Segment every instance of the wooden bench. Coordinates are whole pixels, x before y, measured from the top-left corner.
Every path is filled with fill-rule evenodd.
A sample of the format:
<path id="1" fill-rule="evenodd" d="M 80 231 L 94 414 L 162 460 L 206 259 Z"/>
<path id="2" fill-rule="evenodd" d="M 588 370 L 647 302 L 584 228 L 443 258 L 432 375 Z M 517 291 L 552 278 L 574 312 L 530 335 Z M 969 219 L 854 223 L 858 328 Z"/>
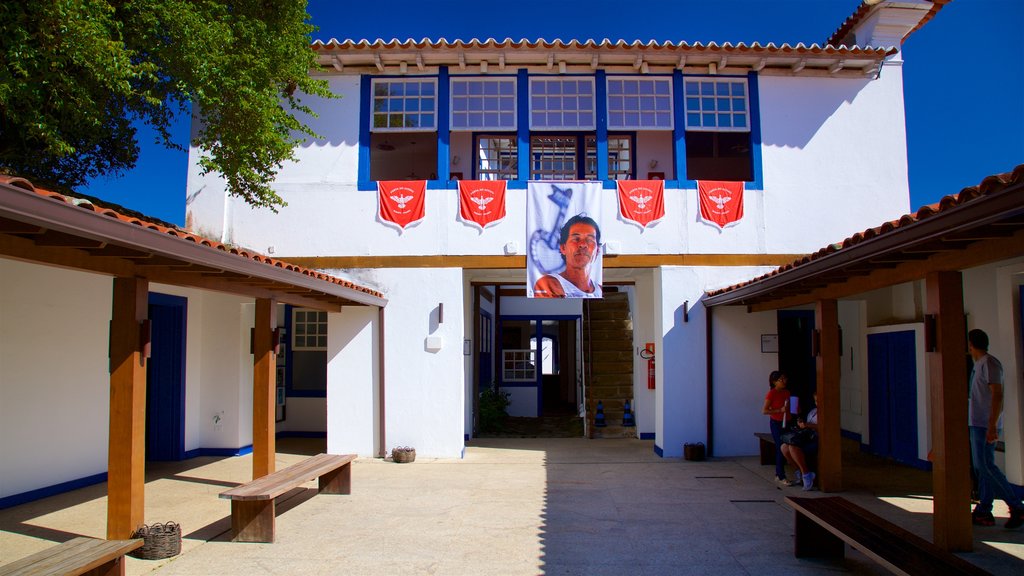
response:
<path id="1" fill-rule="evenodd" d="M 900 574 L 930 576 L 961 574 L 966 575 L 985 575 L 989 573 L 965 560 L 841 497 L 808 498 L 804 497 L 786 497 L 785 501 L 795 510 L 795 541 L 794 552 L 796 557 L 822 557 L 843 558 L 846 542 L 893 573 Z"/>
<path id="2" fill-rule="evenodd" d="M 753 434 L 760 440 L 759 444 L 760 448 L 760 465 L 775 464 L 775 445 L 773 436 L 770 433 L 756 432 Z"/>
<path id="3" fill-rule="evenodd" d="M 221 493 L 219 497 L 231 500 L 233 542 L 273 542 L 275 538 L 275 498 L 296 487 L 315 478 L 319 478 L 319 493 L 336 494 L 351 494 L 351 463 L 357 455 L 319 454 L 283 469 Z"/>
<path id="4" fill-rule="evenodd" d="M 125 572 L 125 554 L 143 546 L 144 540 L 140 539 L 122 540 L 106 540 L 84 537 L 77 537 L 9 564 L 0 567 L 0 576 L 57 575 L 74 576 L 78 575 L 101 576 L 123 576 Z"/>

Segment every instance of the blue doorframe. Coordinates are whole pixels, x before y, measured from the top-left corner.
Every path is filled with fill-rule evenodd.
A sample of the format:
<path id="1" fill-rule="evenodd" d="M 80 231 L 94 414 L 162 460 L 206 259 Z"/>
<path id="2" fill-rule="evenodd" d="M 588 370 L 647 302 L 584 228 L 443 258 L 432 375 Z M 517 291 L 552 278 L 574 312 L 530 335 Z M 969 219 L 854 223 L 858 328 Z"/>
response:
<path id="1" fill-rule="evenodd" d="M 147 361 L 146 438 L 146 456 L 148 460 L 161 461 L 183 460 L 185 456 L 184 436 L 185 426 L 185 350 L 186 340 L 187 298 L 157 293 L 150 293 L 148 311 L 152 331 L 151 356 Z"/>
<path id="2" fill-rule="evenodd" d="M 578 315 L 544 315 L 538 316 L 516 315 L 504 315 L 499 317 L 497 333 L 499 342 L 504 322 L 513 321 L 531 321 L 537 323 L 532 337 L 536 339 L 538 349 L 537 359 L 540 365 L 543 336 L 543 321 L 578 321 L 582 317 Z M 535 385 L 537 397 L 537 417 L 543 415 L 543 376 L 541 366 L 538 364 Z M 503 372 L 502 368 L 503 364 L 502 358 L 499 357 L 499 367 L 498 372 L 500 376 Z M 511 386 L 502 381 L 501 386 Z M 517 386 L 524 386 L 522 383 Z"/>

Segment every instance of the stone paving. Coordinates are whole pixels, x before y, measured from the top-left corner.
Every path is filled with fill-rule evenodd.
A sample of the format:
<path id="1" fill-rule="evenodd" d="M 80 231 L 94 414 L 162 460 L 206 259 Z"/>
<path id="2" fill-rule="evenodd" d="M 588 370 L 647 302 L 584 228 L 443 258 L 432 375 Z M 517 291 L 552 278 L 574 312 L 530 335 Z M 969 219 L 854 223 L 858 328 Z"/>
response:
<path id="1" fill-rule="evenodd" d="M 462 460 L 419 459 L 410 465 L 363 458 L 353 464 L 353 495 L 316 495 L 313 482 L 284 496 L 278 507 L 276 543 L 246 544 L 229 542 L 230 503 L 217 497 L 220 491 L 249 479 L 252 457 L 198 458 L 178 463 L 150 463 L 146 492 L 146 523 L 179 521 L 184 535 L 182 554 L 166 560 L 128 559 L 127 574 L 249 576 L 268 574 L 493 574 L 726 575 L 881 574 L 885 571 L 854 550 L 842 561 L 804 561 L 792 557 L 792 513 L 783 503 L 784 495 L 801 493 L 795 488 L 780 490 L 772 483 L 770 466 L 759 466 L 757 456 L 696 462 L 656 457 L 650 440 L 492 439 L 471 442 Z M 104 483 L 0 511 L 0 565 L 78 535 L 103 537 L 106 509 Z M 929 539 L 931 519 L 926 473 L 884 463 L 865 474 L 856 457 L 844 468 L 845 496 Z M 1024 532 L 1001 529 L 1007 510 L 997 507 L 998 527 L 977 529 L 975 552 L 962 556 L 996 574 L 1024 574 Z M 278 445 L 278 468 L 323 450 L 323 440 L 281 440 Z"/>

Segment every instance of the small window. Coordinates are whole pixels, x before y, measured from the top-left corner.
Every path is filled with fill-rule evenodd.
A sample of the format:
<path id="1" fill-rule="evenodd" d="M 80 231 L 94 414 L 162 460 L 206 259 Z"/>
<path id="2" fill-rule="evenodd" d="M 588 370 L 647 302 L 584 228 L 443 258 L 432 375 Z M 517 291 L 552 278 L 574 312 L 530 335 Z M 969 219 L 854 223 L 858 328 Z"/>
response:
<path id="1" fill-rule="evenodd" d="M 516 81 L 512 78 L 495 79 L 455 78 L 451 80 L 451 103 L 450 126 L 452 131 L 479 130 L 516 130 Z"/>
<path id="2" fill-rule="evenodd" d="M 530 80 L 530 130 L 596 130 L 596 120 L 594 96 L 594 78 L 565 79 L 561 78 L 539 78 Z"/>
<path id="3" fill-rule="evenodd" d="M 750 132 L 748 106 L 747 81 L 743 79 L 702 79 L 685 79 L 685 112 L 687 130 Z"/>
<path id="4" fill-rule="evenodd" d="M 477 152 L 478 156 L 477 169 L 477 179 L 482 180 L 517 180 L 518 166 L 518 155 L 517 151 L 518 141 L 516 136 L 502 136 L 485 135 L 477 137 Z"/>
<path id="5" fill-rule="evenodd" d="M 632 138 L 627 135 L 607 135 L 608 150 L 609 180 L 625 180 L 633 177 L 632 145 Z M 586 179 L 597 180 L 597 157 L 596 136 L 586 136 Z"/>
<path id="6" fill-rule="evenodd" d="M 292 345 L 294 351 L 327 350 L 327 313 L 323 311 L 300 309 L 293 309 L 293 325 L 292 329 L 293 339 Z"/>
<path id="7" fill-rule="evenodd" d="M 530 180 L 575 180 L 579 178 L 578 171 L 578 148 L 576 136 L 568 135 L 531 136 L 530 155 Z"/>
<path id="8" fill-rule="evenodd" d="M 436 79 L 372 79 L 373 112 L 371 118 L 371 131 L 377 132 L 394 131 L 398 132 L 413 131 L 436 130 Z"/>
<path id="9" fill-rule="evenodd" d="M 747 80 L 735 78 L 692 78 L 685 80 L 686 152 L 686 177 L 691 180 L 753 181 L 753 158 Z"/>
<path id="10" fill-rule="evenodd" d="M 537 351 L 533 350 L 522 349 L 520 350 L 503 350 L 503 382 L 535 382 L 537 378 L 537 367 L 536 363 Z"/>
<path id="11" fill-rule="evenodd" d="M 607 79 L 608 125 L 609 129 L 626 130 L 673 130 L 672 97 L 671 80 L 667 78 L 616 77 Z"/>

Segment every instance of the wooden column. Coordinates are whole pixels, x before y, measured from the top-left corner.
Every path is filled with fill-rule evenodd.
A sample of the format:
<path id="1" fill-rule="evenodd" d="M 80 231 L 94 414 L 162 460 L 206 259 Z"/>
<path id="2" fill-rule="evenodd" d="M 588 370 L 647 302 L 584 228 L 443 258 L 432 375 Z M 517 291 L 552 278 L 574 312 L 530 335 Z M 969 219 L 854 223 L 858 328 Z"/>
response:
<path id="1" fill-rule="evenodd" d="M 142 325 L 148 314 L 148 281 L 144 279 L 119 277 L 113 280 L 112 313 L 109 338 L 110 374 L 110 398 L 108 462 L 108 500 L 107 539 L 127 539 L 144 521 L 146 374 L 145 358 L 143 354 Z"/>
<path id="2" fill-rule="evenodd" d="M 962 279 L 961 272 L 930 272 L 926 278 L 926 347 L 934 342 L 934 350 L 927 350 L 928 373 L 931 408 L 930 416 L 932 433 L 934 502 L 933 524 L 934 544 L 949 551 L 971 551 L 973 546 L 972 526 L 970 516 L 970 451 L 968 435 L 968 420 L 966 370 L 966 345 Z M 930 329 L 934 318 L 934 332 Z"/>
<path id="3" fill-rule="evenodd" d="M 253 384 L 253 479 L 267 475 L 275 471 L 276 442 L 275 444 L 276 359 L 274 352 L 274 331 L 277 326 L 276 313 L 276 299 L 257 299 L 255 303 L 255 318 L 253 342 L 254 363 Z"/>
<path id="4" fill-rule="evenodd" d="M 818 481 L 823 492 L 837 492 L 842 490 L 842 451 L 840 425 L 840 349 L 838 315 L 838 305 L 836 300 L 821 300 L 816 303 L 815 318 L 815 337 L 817 341 L 816 359 L 819 445 L 818 454 Z"/>

